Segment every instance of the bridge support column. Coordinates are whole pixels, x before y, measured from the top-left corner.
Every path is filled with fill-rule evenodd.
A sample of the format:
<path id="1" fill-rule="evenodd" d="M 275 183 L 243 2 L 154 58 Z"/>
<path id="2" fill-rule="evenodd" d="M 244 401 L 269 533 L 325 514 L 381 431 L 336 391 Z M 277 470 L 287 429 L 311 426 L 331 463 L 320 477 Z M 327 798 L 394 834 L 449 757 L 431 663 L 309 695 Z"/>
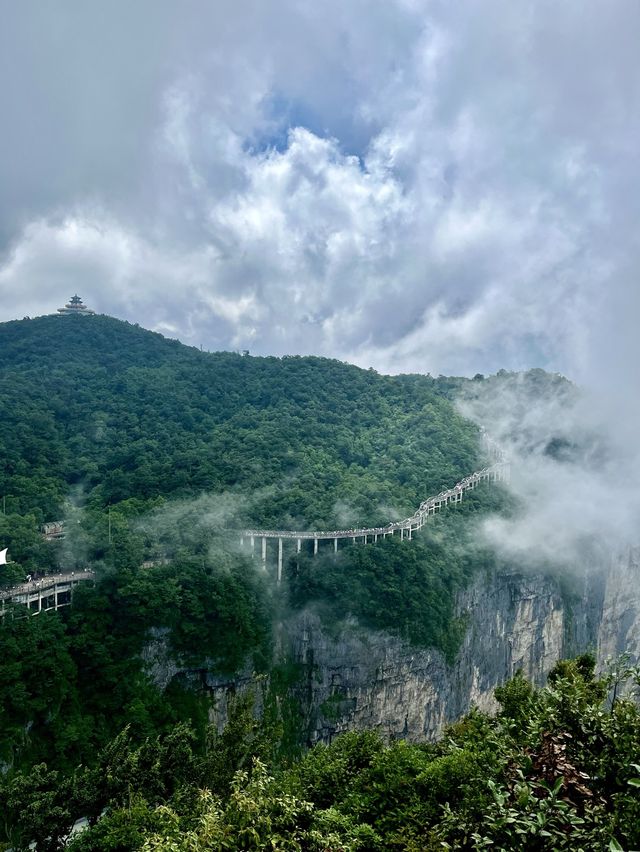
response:
<path id="1" fill-rule="evenodd" d="M 298 538 L 297 541 L 296 549 L 296 553 L 300 553 L 301 549 L 301 539 Z"/>
<path id="2" fill-rule="evenodd" d="M 374 543 L 377 543 L 378 538 L 378 534 L 374 534 Z"/>
<path id="3" fill-rule="evenodd" d="M 352 543 L 355 544 L 356 542 L 356 538 L 354 535 L 352 538 Z"/>
<path id="4" fill-rule="evenodd" d="M 412 527 L 413 526 L 409 525 L 408 530 L 408 536 L 409 540 L 412 540 Z"/>
<path id="5" fill-rule="evenodd" d="M 334 553 L 337 553 L 338 551 L 338 541 L 337 537 L 335 538 L 334 539 Z"/>
<path id="6" fill-rule="evenodd" d="M 400 528 L 400 535 L 401 541 L 403 540 L 404 536 L 404 532 L 403 528 Z"/>
<path id="7" fill-rule="evenodd" d="M 282 538 L 278 538 L 278 555 L 277 578 L 277 583 L 280 584 L 282 579 L 283 555 L 283 542 Z"/>
<path id="8" fill-rule="evenodd" d="M 254 536 L 251 536 L 250 539 L 251 557 L 253 558 L 255 554 L 254 555 L 254 550 L 255 540 Z"/>
<path id="9" fill-rule="evenodd" d="M 317 555 L 318 551 L 318 539 L 316 538 L 314 538 L 314 547 L 313 551 L 314 555 Z"/>
<path id="10" fill-rule="evenodd" d="M 262 541 L 261 556 L 263 567 L 266 567 L 266 537 L 262 536 Z"/>

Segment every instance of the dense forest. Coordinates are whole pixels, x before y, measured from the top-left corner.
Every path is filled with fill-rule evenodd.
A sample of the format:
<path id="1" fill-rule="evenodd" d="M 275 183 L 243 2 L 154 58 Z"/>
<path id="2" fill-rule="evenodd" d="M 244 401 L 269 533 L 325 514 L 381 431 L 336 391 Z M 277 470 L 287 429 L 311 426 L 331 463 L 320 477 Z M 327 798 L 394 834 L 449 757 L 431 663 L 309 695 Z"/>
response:
<path id="1" fill-rule="evenodd" d="M 137 743 L 127 727 L 99 752 L 93 767 L 80 767 L 71 776 L 50 770 L 44 764 L 0 780 L 0 809 L 5 814 L 6 838 L 17 850 L 34 837 L 42 850 L 59 850 L 77 815 L 87 816 L 90 826 L 69 842 L 69 852 L 208 852 L 212 850 L 268 850 L 354 852 L 466 850 L 606 852 L 637 849 L 640 844 L 640 715 L 637 702 L 620 696 L 623 686 L 639 688 L 640 670 L 621 661 L 603 677 L 594 677 L 594 659 L 587 655 L 555 665 L 544 689 L 534 690 L 520 674 L 495 691 L 502 708 L 495 719 L 474 711 L 447 730 L 440 741 L 418 746 L 399 740 L 385 746 L 375 733 L 346 733 L 327 746 L 318 745 L 300 758 L 283 763 L 274 756 L 279 732 L 268 715 L 256 722 L 248 697 L 238 699 L 224 733 L 209 729 L 202 740 L 184 723 Z"/>
<path id="2" fill-rule="evenodd" d="M 0 389 L 3 405 L 0 435 L 3 463 L 0 485 L 5 514 L 33 514 L 40 520 L 58 519 L 69 496 L 96 511 L 133 499 L 144 501 L 225 492 L 245 496 L 236 506 L 239 517 L 256 524 L 328 529 L 351 521 L 385 521 L 389 508 L 402 513 L 472 470 L 478 458 L 477 429 L 458 415 L 430 377 L 389 377 L 331 360 L 316 358 L 256 358 L 228 353 L 204 353 L 109 317 L 82 318 L 45 317 L 0 325 Z"/>
<path id="3" fill-rule="evenodd" d="M 464 387 L 469 394 L 484 381 L 424 376 L 386 376 L 322 358 L 259 358 L 231 353 L 205 353 L 111 318 L 99 316 L 81 318 L 47 317 L 0 325 L 0 382 L 4 415 L 0 423 L 0 541 L 14 561 L 0 568 L 0 585 L 9 586 L 29 574 L 92 567 L 95 580 L 75 589 L 73 607 L 25 619 L 21 606 L 9 607 L 0 625 L 0 763 L 3 769 L 0 835 L 17 850 L 27 837 L 39 837 L 39 849 L 58 849 L 59 834 L 46 841 L 52 821 L 84 813 L 96 818 L 107 804 L 114 814 L 82 841 L 96 849 L 138 849 L 144 832 L 198 825 L 257 787 L 272 795 L 269 775 L 298 759 L 306 734 L 292 704 L 297 670 L 275 654 L 276 636 L 288 614 L 311 606 L 334 628 L 353 616 L 364 626 L 393 632 L 414 645 L 441 649 L 447 661 L 454 658 L 465 627 L 454 618 L 455 595 L 477 572 L 496 569 L 496 555 L 476 543 L 475 525 L 486 513 L 519 511 L 502 488 L 482 486 L 462 504 L 438 516 L 411 542 L 392 539 L 373 545 L 342 545 L 339 552 L 287 554 L 282 586 L 238 545 L 237 530 L 248 524 L 317 529 L 380 523 L 409 514 L 424 499 L 483 464 L 477 426 L 461 417 L 452 401 Z M 208 729 L 210 698 L 197 675 L 206 671 L 231 677 L 242 668 L 265 676 L 260 725 L 246 706 L 221 740 Z M 293 786 L 284 798 L 312 832 L 347 838 L 354 818 L 334 802 L 315 802 L 306 786 Z M 153 764 L 180 777 L 157 777 L 151 797 L 131 778 L 114 796 L 105 788 L 91 801 L 77 791 L 93 786 L 110 761 L 125 761 L 115 775 Z M 162 645 L 189 677 L 175 677 L 162 689 L 151 679 L 144 656 L 154 643 Z M 278 848 L 384 848 L 380 826 L 359 827 L 353 827 L 374 845 L 284 846 Z M 40 532 L 42 522 L 65 520 L 64 540 L 47 543 Z M 352 741 L 370 755 L 388 753 L 374 738 Z M 99 838 L 118 824 L 124 833 L 121 845 Z M 537 370 L 525 378 L 534 385 L 558 382 Z M 418 749 L 414 757 L 424 769 L 435 753 Z M 148 838 L 149 848 L 170 848 L 173 841 Z M 120 806 L 141 817 L 132 830 Z M 202 798 L 193 785 L 197 783 L 222 799 Z M 60 805 L 59 790 L 69 795 L 69 807 Z M 251 770 L 250 754 L 263 761 Z M 233 839 L 220 848 L 240 848 Z"/>

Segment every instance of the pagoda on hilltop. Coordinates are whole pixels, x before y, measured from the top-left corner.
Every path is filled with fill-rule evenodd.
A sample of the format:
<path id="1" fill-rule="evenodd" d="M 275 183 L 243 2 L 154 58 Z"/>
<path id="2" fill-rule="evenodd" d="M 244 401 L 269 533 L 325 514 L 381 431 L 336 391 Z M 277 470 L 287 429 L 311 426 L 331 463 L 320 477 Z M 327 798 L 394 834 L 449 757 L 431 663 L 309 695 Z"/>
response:
<path id="1" fill-rule="evenodd" d="M 72 296 L 69 302 L 64 307 L 57 309 L 58 313 L 62 315 L 68 315 L 83 316 L 94 315 L 96 312 L 90 309 L 83 303 L 81 298 L 77 295 Z"/>

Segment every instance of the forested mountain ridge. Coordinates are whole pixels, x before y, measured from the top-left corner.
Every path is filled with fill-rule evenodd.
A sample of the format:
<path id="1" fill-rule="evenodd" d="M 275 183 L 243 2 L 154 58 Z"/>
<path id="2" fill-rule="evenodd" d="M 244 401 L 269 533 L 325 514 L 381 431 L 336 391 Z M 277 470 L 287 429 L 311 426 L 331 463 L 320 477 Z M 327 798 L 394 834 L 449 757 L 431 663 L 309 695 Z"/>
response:
<path id="1" fill-rule="evenodd" d="M 271 664 L 273 618 L 282 607 L 321 606 L 325 618 L 335 622 L 350 615 L 375 628 L 401 629 L 408 640 L 454 652 L 460 634 L 452 623 L 454 594 L 483 563 L 484 555 L 446 544 L 466 540 L 464 518 L 501 498 L 479 490 L 451 517 L 444 516 L 409 552 L 392 540 L 372 549 L 351 548 L 310 561 L 301 553 L 295 572 L 285 570 L 285 586 L 276 605 L 270 585 L 224 530 L 247 522 L 328 528 L 361 522 L 375 523 L 414 509 L 423 497 L 455 482 L 479 463 L 478 428 L 458 415 L 446 395 L 452 389 L 427 376 L 389 377 L 323 358 L 255 358 L 232 353 L 205 353 L 110 317 L 51 317 L 0 324 L 0 392 L 5 415 L 0 422 L 0 493 L 5 511 L 0 518 L 0 539 L 15 561 L 0 577 L 5 586 L 29 572 L 88 564 L 96 569 L 96 587 L 77 590 L 72 612 L 1 625 L 0 693 L 6 710 L 0 726 L 0 754 L 9 764 L 27 765 L 42 755 L 64 765 L 86 758 L 133 716 L 140 730 L 155 730 L 176 716 L 192 718 L 199 703 L 176 686 L 160 697 L 145 677 L 139 655 L 151 635 L 162 635 L 177 660 L 231 674 L 244 663 L 267 670 Z M 38 530 L 41 522 L 62 517 L 68 522 L 64 542 L 44 542 Z M 58 696 L 53 714 L 46 708 L 51 685 Z M 150 572 L 141 567 L 147 559 L 161 560 Z"/>
<path id="2" fill-rule="evenodd" d="M 260 489 L 277 486 L 265 499 L 258 496 L 245 506 L 245 517 L 253 523 L 330 527 L 344 521 L 380 522 L 389 506 L 401 512 L 472 470 L 478 459 L 477 428 L 462 419 L 439 391 L 437 380 L 427 377 L 388 377 L 331 360 L 311 357 L 257 358 L 229 353 L 204 353 L 107 316 L 87 317 L 46 317 L 0 324 L 0 390 L 4 414 L 0 426 L 0 447 L 4 464 L 0 476 L 0 494 L 6 497 L 6 512 L 36 512 L 42 520 L 57 517 L 71 488 L 78 488 L 89 505 L 99 508 L 133 498 L 142 500 L 228 490 L 254 495 Z"/>

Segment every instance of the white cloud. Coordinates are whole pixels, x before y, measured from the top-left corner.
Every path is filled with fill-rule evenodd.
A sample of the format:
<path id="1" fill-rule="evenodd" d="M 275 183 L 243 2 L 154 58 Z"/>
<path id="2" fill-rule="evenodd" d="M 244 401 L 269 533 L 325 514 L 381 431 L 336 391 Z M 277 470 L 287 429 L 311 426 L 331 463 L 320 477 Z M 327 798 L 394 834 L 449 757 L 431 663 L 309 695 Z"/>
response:
<path id="1" fill-rule="evenodd" d="M 637 311 L 635 209 L 640 177 L 634 141 L 639 136 L 639 64 L 636 58 L 637 7 L 622 0 L 603 6 L 595 2 L 448 4 L 433 2 L 364 3 L 250 2 L 212 4 L 191 0 L 180 9 L 141 0 L 135 12 L 116 0 L 99 23 L 88 7 L 79 15 L 31 16 L 28 1 L 9 15 L 2 49 L 12 65 L 15 84 L 1 95 L 8 131 L 0 142 L 1 162 L 11 167 L 0 218 L 7 248 L 0 264 L 0 317 L 53 310 L 75 289 L 100 310 L 162 328 L 208 348 L 249 346 L 254 352 L 319 352 L 390 370 L 469 373 L 538 364 L 602 383 L 601 365 L 622 371 L 639 355 L 631 320 Z"/>

